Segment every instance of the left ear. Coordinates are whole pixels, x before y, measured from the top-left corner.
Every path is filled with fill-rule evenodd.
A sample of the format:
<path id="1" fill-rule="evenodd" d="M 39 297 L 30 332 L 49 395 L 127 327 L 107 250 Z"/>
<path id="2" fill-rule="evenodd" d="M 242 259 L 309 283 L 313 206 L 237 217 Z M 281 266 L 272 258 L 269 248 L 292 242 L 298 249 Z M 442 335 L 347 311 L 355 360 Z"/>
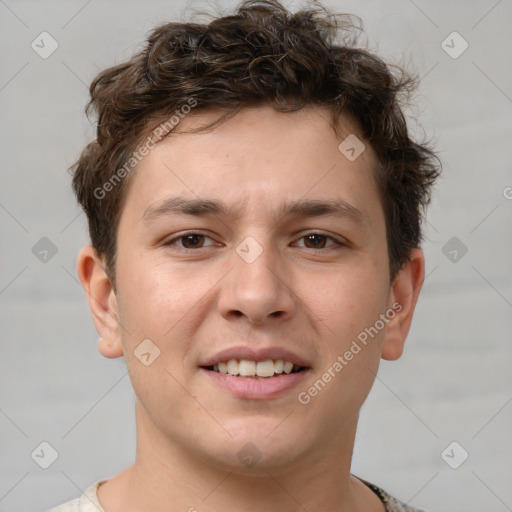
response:
<path id="1" fill-rule="evenodd" d="M 419 248 L 411 250 L 409 261 L 405 262 L 395 278 L 392 284 L 388 306 L 389 310 L 395 311 L 395 316 L 388 321 L 381 356 L 384 360 L 396 360 L 402 355 L 405 341 L 409 331 L 417 301 L 424 280 L 425 272 L 425 263 L 423 251 Z"/>

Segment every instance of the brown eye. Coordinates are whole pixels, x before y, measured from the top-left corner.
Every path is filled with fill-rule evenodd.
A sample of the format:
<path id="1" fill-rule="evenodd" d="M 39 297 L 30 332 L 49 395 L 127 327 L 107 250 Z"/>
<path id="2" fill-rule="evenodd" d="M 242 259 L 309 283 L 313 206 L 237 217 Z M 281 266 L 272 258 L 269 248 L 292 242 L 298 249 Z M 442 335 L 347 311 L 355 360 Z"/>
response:
<path id="1" fill-rule="evenodd" d="M 324 248 L 326 241 L 327 236 L 316 234 L 312 234 L 304 237 L 304 238 L 307 242 L 306 241 L 306 245 L 307 247 L 309 243 L 312 246 L 307 248 Z"/>
<path id="2" fill-rule="evenodd" d="M 344 244 L 330 236 L 318 233 L 312 233 L 305 235 L 299 239 L 305 241 L 304 247 L 310 249 L 327 249 L 335 245 L 342 246 Z M 329 240 L 333 242 L 330 246 L 326 246 Z"/>
<path id="3" fill-rule="evenodd" d="M 197 248 L 198 246 L 202 246 L 204 242 L 204 236 L 199 234 L 190 234 L 183 236 L 179 238 L 183 240 L 183 244 L 184 248 Z"/>
<path id="4" fill-rule="evenodd" d="M 214 244 L 205 245 L 205 239 L 211 239 L 207 236 L 199 233 L 188 233 L 174 238 L 165 243 L 164 245 L 169 246 L 175 245 L 183 249 L 191 249 L 189 250 L 200 249 Z M 179 240 L 182 243 L 178 243 Z"/>

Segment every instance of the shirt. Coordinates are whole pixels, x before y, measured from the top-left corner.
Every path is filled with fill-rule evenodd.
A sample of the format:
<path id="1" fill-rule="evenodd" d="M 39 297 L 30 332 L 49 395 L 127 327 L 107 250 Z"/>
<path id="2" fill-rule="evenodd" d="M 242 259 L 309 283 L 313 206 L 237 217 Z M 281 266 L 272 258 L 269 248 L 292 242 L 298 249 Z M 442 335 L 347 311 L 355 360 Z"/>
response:
<path id="1" fill-rule="evenodd" d="M 108 480 L 101 480 L 88 487 L 80 497 L 52 509 L 48 512 L 105 512 L 98 501 L 97 494 L 97 488 Z M 359 480 L 371 489 L 380 499 L 384 504 L 386 512 L 426 512 L 412 507 L 404 503 L 393 497 L 377 486 L 359 478 Z"/>

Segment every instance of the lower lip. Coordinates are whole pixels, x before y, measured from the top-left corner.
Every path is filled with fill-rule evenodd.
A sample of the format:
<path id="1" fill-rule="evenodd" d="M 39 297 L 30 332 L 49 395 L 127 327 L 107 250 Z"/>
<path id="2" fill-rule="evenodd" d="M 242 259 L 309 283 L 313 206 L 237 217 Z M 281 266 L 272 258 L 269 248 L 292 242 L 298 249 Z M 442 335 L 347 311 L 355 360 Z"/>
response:
<path id="1" fill-rule="evenodd" d="M 225 374 L 201 368 L 217 385 L 229 391 L 238 398 L 247 399 L 267 399 L 275 397 L 299 384 L 305 377 L 309 370 L 304 370 L 299 372 L 287 374 L 281 374 L 273 377 L 265 378 L 247 378 Z"/>

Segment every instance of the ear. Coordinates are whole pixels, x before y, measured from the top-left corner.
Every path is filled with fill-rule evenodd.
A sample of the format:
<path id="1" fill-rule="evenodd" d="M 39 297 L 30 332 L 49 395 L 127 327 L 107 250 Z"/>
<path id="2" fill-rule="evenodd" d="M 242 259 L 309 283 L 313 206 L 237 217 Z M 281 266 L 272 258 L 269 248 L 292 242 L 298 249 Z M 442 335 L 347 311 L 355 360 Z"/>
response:
<path id="1" fill-rule="evenodd" d="M 115 358 L 123 356 L 120 328 L 118 317 L 117 299 L 111 283 L 104 269 L 103 261 L 92 246 L 86 246 L 79 251 L 77 262 L 77 273 L 85 292 L 92 315 L 93 321 L 100 336 L 98 347 L 99 353 L 108 358 Z"/>
<path id="2" fill-rule="evenodd" d="M 384 360 L 397 360 L 402 354 L 406 338 L 408 334 L 419 294 L 424 281 L 425 267 L 425 261 L 422 249 L 412 249 L 409 261 L 405 262 L 395 278 L 391 288 L 388 306 L 388 311 L 392 310 L 396 313 L 394 317 L 390 319 L 387 325 L 381 356 Z"/>

